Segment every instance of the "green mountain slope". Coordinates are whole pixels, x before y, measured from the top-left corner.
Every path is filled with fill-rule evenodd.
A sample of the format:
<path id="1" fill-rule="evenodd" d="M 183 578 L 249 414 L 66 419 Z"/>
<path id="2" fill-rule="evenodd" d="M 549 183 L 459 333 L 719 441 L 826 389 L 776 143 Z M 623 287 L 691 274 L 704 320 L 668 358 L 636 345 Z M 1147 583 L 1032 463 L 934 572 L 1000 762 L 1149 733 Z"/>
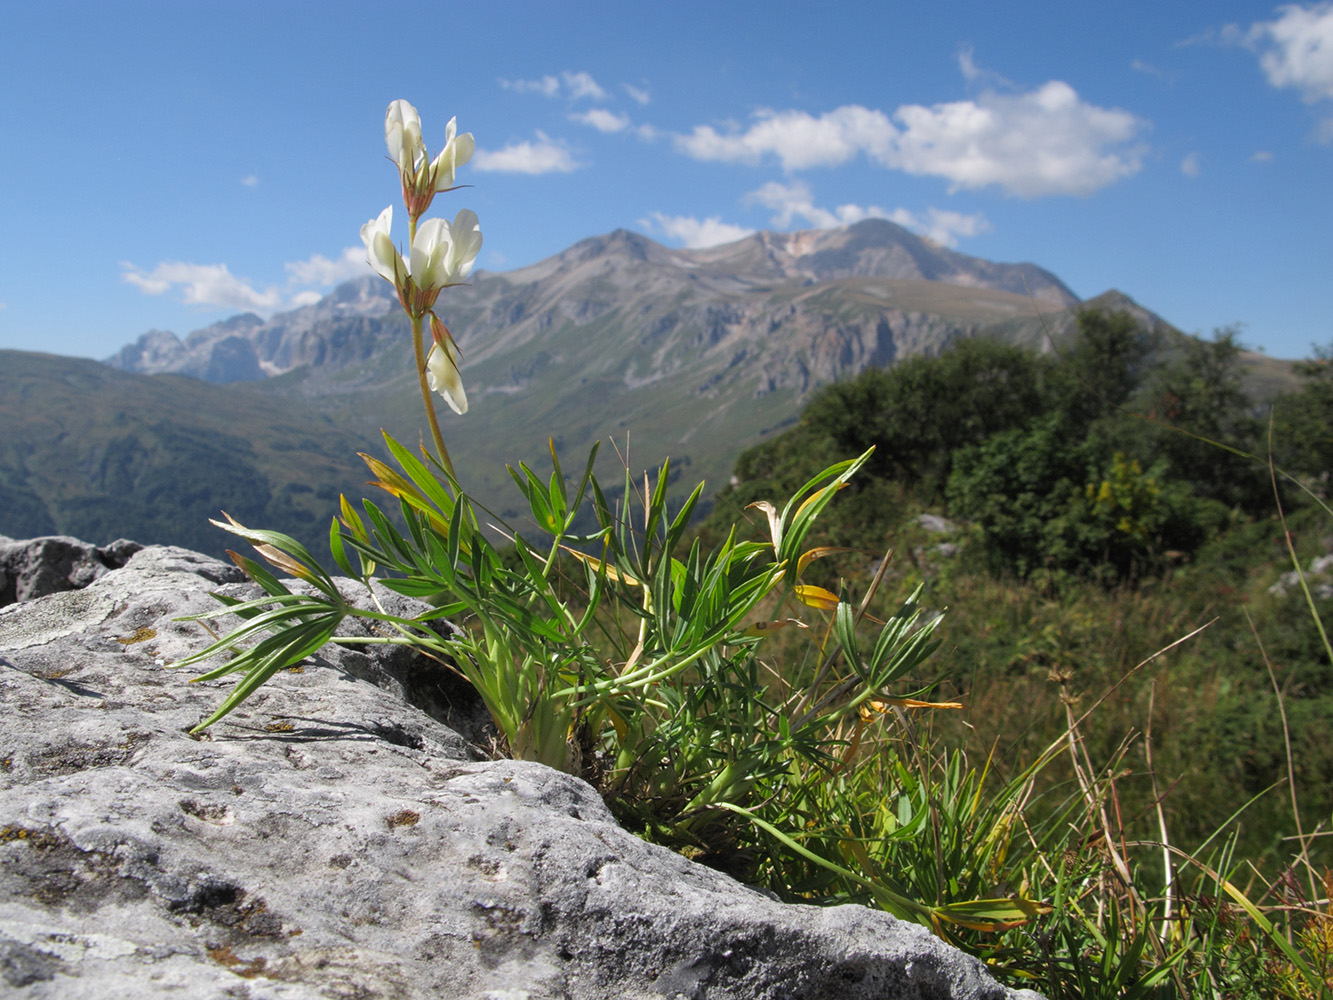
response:
<path id="1" fill-rule="evenodd" d="M 360 492 L 367 475 L 355 452 L 371 443 L 322 416 L 301 399 L 257 392 L 254 385 L 215 386 L 180 376 L 127 374 L 93 361 L 0 350 L 0 533 L 19 538 L 60 532 L 102 544 L 122 536 L 146 543 L 174 543 L 218 554 L 235 540 L 207 522 L 224 509 L 246 524 L 275 528 L 316 542 L 326 529 L 340 490 Z"/>

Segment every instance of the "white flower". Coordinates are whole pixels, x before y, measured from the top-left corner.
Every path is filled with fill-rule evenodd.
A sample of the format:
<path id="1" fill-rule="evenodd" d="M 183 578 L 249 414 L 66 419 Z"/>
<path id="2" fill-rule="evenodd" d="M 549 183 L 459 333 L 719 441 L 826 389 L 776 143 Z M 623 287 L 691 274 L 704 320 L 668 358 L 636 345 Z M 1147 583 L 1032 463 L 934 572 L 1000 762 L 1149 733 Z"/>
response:
<path id="1" fill-rule="evenodd" d="M 460 415 L 467 413 L 468 404 L 459 369 L 460 356 L 456 346 L 444 323 L 431 312 L 430 327 L 434 342 L 427 357 L 427 379 L 430 390 L 440 393 L 451 408 Z"/>
<path id="2" fill-rule="evenodd" d="M 408 268 L 396 248 L 390 236 L 392 220 L 392 205 L 383 210 L 377 218 L 368 221 L 361 227 L 360 234 L 367 251 L 367 260 L 375 271 L 399 289 L 407 278 Z"/>
<path id="3" fill-rule="evenodd" d="M 390 156 L 402 172 L 414 173 L 426 159 L 426 150 L 422 136 L 420 119 L 416 108 L 405 100 L 395 100 L 388 107 L 385 122 L 385 136 Z"/>
<path id="4" fill-rule="evenodd" d="M 456 118 L 451 118 L 447 126 L 445 148 L 430 162 L 422 135 L 420 118 L 415 108 L 405 100 L 396 100 L 388 106 L 385 121 L 385 136 L 390 156 L 398 167 L 406 207 L 411 218 L 419 219 L 429 207 L 435 194 L 455 187 L 457 169 L 469 161 L 475 150 L 475 142 L 471 133 L 457 134 Z"/>
<path id="5" fill-rule="evenodd" d="M 466 164 L 471 158 L 475 150 L 475 141 L 471 132 L 456 136 L 456 117 L 450 119 L 446 131 L 446 144 L 444 148 L 431 163 L 431 187 L 434 192 L 446 191 L 454 186 L 457 168 Z"/>
<path id="6" fill-rule="evenodd" d="M 459 211 L 450 227 L 452 241 L 451 245 L 449 271 L 451 275 L 450 284 L 461 282 L 469 276 L 482 246 L 482 235 L 478 218 L 472 210 L 464 209 Z"/>
<path id="7" fill-rule="evenodd" d="M 410 271 L 413 282 L 423 293 L 460 283 L 470 274 L 481 246 L 482 238 L 478 220 L 474 212 L 464 209 L 457 214 L 452 225 L 440 219 L 430 219 L 420 224 L 412 245 Z"/>

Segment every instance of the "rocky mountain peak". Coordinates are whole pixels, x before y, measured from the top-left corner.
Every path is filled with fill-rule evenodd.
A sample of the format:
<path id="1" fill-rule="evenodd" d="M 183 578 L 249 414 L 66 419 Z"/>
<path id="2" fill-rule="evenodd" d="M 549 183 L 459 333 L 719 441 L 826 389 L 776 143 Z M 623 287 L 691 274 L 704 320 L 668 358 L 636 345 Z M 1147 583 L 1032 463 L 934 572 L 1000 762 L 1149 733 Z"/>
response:
<path id="1" fill-rule="evenodd" d="M 746 315 L 756 331 L 770 324 L 763 318 L 790 287 L 805 288 L 867 278 L 938 283 L 943 286 L 1006 292 L 1036 300 L 1042 308 L 1072 307 L 1079 300 L 1056 276 L 1034 265 L 997 263 L 951 251 L 885 219 L 869 219 L 844 227 L 793 232 L 758 232 L 730 244 L 702 249 L 671 249 L 626 228 L 588 238 L 534 265 L 501 274 L 476 273 L 469 286 L 451 290 L 444 308 L 473 316 L 461 331 L 465 339 L 484 332 L 483 353 L 494 353 L 512 331 L 528 344 L 565 319 L 585 323 L 613 313 L 625 318 L 624 343 L 637 339 L 636 322 L 648 323 L 659 340 L 672 324 L 715 326 L 718 315 Z M 318 302 L 265 319 L 247 312 L 192 333 L 182 342 L 173 334 L 153 330 L 106 361 L 115 368 L 146 374 L 172 372 L 220 383 L 258 380 L 305 366 L 362 364 L 396 334 L 398 317 L 392 287 L 373 274 L 343 284 Z M 780 374 L 775 384 L 809 385 L 808 373 L 792 380 Z M 829 288 L 835 299 L 848 291 Z"/>

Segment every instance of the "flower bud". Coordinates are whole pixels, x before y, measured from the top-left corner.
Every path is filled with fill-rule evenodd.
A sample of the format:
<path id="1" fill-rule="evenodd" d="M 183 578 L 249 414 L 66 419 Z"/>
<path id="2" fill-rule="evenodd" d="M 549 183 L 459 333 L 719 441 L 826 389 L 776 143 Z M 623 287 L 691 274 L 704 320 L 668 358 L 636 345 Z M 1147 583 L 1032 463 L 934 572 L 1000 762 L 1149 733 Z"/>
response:
<path id="1" fill-rule="evenodd" d="M 430 329 L 434 342 L 426 359 L 428 388 L 440 393 L 451 408 L 460 415 L 467 413 L 468 404 L 459 369 L 460 354 L 445 324 L 432 312 L 430 316 Z"/>
<path id="2" fill-rule="evenodd" d="M 446 145 L 433 161 L 428 161 L 428 155 L 422 136 L 419 115 L 411 104 L 403 100 L 396 100 L 389 105 L 385 121 L 385 136 L 390 156 L 398 167 L 405 206 L 411 219 L 418 219 L 429 207 L 436 193 L 454 188 L 457 169 L 469 161 L 476 149 L 472 133 L 456 134 L 456 118 L 451 118 L 446 129 Z"/>

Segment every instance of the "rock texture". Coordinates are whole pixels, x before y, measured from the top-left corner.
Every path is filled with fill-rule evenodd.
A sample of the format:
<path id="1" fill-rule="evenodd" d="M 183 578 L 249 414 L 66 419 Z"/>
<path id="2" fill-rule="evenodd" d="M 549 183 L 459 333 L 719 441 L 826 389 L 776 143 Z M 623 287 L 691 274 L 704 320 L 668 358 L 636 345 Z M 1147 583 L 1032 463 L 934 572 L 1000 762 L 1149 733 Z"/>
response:
<path id="1" fill-rule="evenodd" d="M 100 548 L 67 536 L 55 536 L 20 542 L 0 535 L 0 608 L 18 602 L 36 599 L 56 592 L 82 589 L 105 573 L 124 565 L 127 559 L 142 548 L 138 543 L 121 540 Z"/>
<path id="2" fill-rule="evenodd" d="M 468 693 L 396 652 L 370 655 L 330 648 L 298 673 L 283 673 L 203 739 L 186 734 L 219 701 L 224 683 L 194 685 L 168 664 L 209 641 L 199 624 L 174 619 L 215 606 L 209 590 L 245 591 L 232 567 L 183 549 L 150 546 L 41 590 L 25 589 L 0 614 L 0 991 L 21 998 L 464 998 L 915 998 L 1014 998 L 976 963 L 921 930 L 865 908 L 788 906 L 622 831 L 588 784 L 536 765 L 487 759 L 445 719 L 470 728 Z M 29 568 L 71 541 L 0 544 L 9 566 L 25 552 Z"/>

